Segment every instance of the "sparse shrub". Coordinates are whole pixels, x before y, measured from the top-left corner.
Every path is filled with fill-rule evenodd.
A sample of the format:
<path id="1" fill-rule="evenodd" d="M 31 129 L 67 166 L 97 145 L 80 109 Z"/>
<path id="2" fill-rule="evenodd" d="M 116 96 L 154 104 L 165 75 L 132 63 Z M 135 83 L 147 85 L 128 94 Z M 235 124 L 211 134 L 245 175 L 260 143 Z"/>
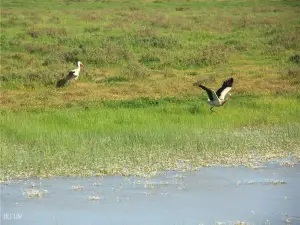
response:
<path id="1" fill-rule="evenodd" d="M 289 60 L 294 63 L 299 64 L 300 64 L 300 55 L 299 54 L 295 54 L 295 55 L 289 57 Z"/>
<path id="2" fill-rule="evenodd" d="M 16 87 L 14 88 L 21 87 L 34 88 L 39 86 L 53 86 L 61 76 L 62 75 L 58 72 L 54 72 L 52 68 L 48 67 L 44 66 L 46 67 L 39 67 L 35 69 L 31 68 L 32 69 L 24 69 L 23 67 L 19 68 L 16 68 L 12 71 L 6 72 L 6 74 L 0 78 L 4 85 L 8 87 L 11 86 Z M 59 69 L 56 70 L 59 71 Z"/>
<path id="3" fill-rule="evenodd" d="M 129 7 L 129 10 L 132 11 L 139 11 L 140 9 L 141 8 L 136 6 L 133 6 Z"/>
<path id="4" fill-rule="evenodd" d="M 140 62 L 134 61 L 128 61 L 125 66 L 122 67 L 121 74 L 125 76 L 137 78 L 145 77 L 150 75 L 150 71 L 144 66 L 139 63 Z"/>
<path id="5" fill-rule="evenodd" d="M 285 49 L 283 46 L 271 46 L 267 47 L 263 49 L 261 49 L 261 53 L 262 55 L 271 56 L 275 58 L 280 59 L 281 57 L 281 53 L 286 50 Z"/>
<path id="6" fill-rule="evenodd" d="M 287 74 L 288 76 L 292 77 L 296 77 L 300 78 L 300 68 L 289 68 Z"/>
<path id="7" fill-rule="evenodd" d="M 151 106 L 159 106 L 160 102 L 159 100 L 152 99 L 145 97 L 143 97 L 141 98 L 129 100 L 115 101 L 111 101 L 109 100 L 103 101 L 103 105 L 106 107 L 113 108 L 143 108 Z"/>
<path id="8" fill-rule="evenodd" d="M 51 66 L 57 64 L 61 63 L 60 62 L 58 58 L 52 57 L 48 57 L 50 58 L 46 58 L 42 64 L 42 66 Z"/>
<path id="9" fill-rule="evenodd" d="M 283 73 L 283 78 L 287 79 L 291 81 L 291 83 L 298 85 L 300 84 L 300 67 L 295 67 L 297 68 L 290 68 Z"/>
<path id="10" fill-rule="evenodd" d="M 13 54 L 10 56 L 11 58 L 22 62 L 26 62 L 24 63 L 31 61 L 33 57 L 26 53 L 18 52 Z"/>
<path id="11" fill-rule="evenodd" d="M 176 7 L 176 9 L 174 10 L 179 11 L 184 11 L 189 9 L 189 7 L 185 6 L 179 6 L 181 7 Z"/>
<path id="12" fill-rule="evenodd" d="M 172 35 L 165 35 L 163 36 L 148 36 L 140 37 L 136 36 L 132 41 L 132 45 L 135 46 L 135 45 L 145 47 L 164 48 L 170 48 L 179 47 L 180 45 L 179 41 Z"/>
<path id="13" fill-rule="evenodd" d="M 21 16 L 12 16 L 6 19 L 1 18 L 1 26 L 2 28 L 19 27 L 27 27 L 31 25 L 31 23 L 27 21 Z"/>
<path id="14" fill-rule="evenodd" d="M 109 77 L 105 78 L 103 82 L 107 84 L 118 82 L 126 82 L 130 81 L 126 78 L 121 76 L 116 76 L 112 77 Z"/>
<path id="15" fill-rule="evenodd" d="M 187 72 L 184 74 L 191 76 L 197 76 L 199 74 L 195 71 L 190 71 L 192 72 Z"/>
<path id="16" fill-rule="evenodd" d="M 160 58 L 151 54 L 148 54 L 141 56 L 139 60 L 139 62 L 151 68 L 152 68 L 152 65 L 158 63 L 162 62 L 161 61 Z"/>
<path id="17" fill-rule="evenodd" d="M 216 45 L 212 45 L 204 47 L 201 51 L 201 60 L 204 65 L 216 65 L 226 63 L 228 60 L 229 52 L 229 48 L 223 45 L 218 44 Z"/>
<path id="18" fill-rule="evenodd" d="M 84 28 L 84 32 L 91 33 L 97 32 L 101 29 L 98 27 L 87 27 L 89 28 Z"/>
<path id="19" fill-rule="evenodd" d="M 6 34 L 2 34 L 0 35 L 1 41 L 1 50 L 7 50 L 11 51 L 13 47 L 14 48 L 19 47 L 23 39 L 24 38 L 22 34 L 16 34 L 15 36 L 11 37 L 4 35 Z"/>
<path id="20" fill-rule="evenodd" d="M 246 44 L 241 42 L 242 41 L 237 40 L 233 40 L 231 39 L 227 41 L 224 44 L 227 46 L 233 47 L 235 49 L 239 51 L 246 51 L 248 48 Z"/>
<path id="21" fill-rule="evenodd" d="M 252 15 L 243 15 L 238 22 L 238 27 L 243 28 L 247 28 L 255 26 L 257 23 L 257 19 Z"/>
<path id="22" fill-rule="evenodd" d="M 90 13 L 85 13 L 81 14 L 80 19 L 86 21 L 99 21 L 104 17 L 100 14 L 102 13 L 96 12 L 88 12 Z"/>
<path id="23" fill-rule="evenodd" d="M 203 67 L 208 66 L 213 66 L 227 63 L 229 58 L 230 54 L 229 52 L 230 48 L 224 45 L 218 44 L 214 45 L 205 46 L 197 49 L 193 51 L 184 52 L 181 54 L 175 56 L 175 60 L 177 61 L 177 65 L 182 68 L 187 68 L 193 66 Z"/>
<path id="24" fill-rule="evenodd" d="M 73 50 L 68 52 L 65 52 L 64 54 L 64 58 L 66 62 L 75 62 L 80 61 L 81 57 L 82 58 L 80 50 L 76 49 Z"/>
<path id="25" fill-rule="evenodd" d="M 1 76 L 0 79 L 1 81 L 6 82 L 11 82 L 15 83 L 21 80 L 21 82 L 24 78 L 23 76 L 14 72 L 10 74 L 5 76 Z"/>
<path id="26" fill-rule="evenodd" d="M 256 6 L 252 8 L 252 11 L 256 13 L 263 13 L 268 12 L 266 13 L 271 12 L 278 12 L 282 10 L 278 7 L 274 6 L 269 5 L 271 6 Z"/>
<path id="27" fill-rule="evenodd" d="M 163 72 L 164 77 L 171 77 L 175 75 L 174 71 L 171 67 L 167 66 L 163 69 L 162 73 Z"/>
<path id="28" fill-rule="evenodd" d="M 124 48 L 117 43 L 109 42 L 103 42 L 101 46 L 97 48 L 87 48 L 86 51 L 85 57 L 87 61 L 88 62 L 95 65 L 99 66 L 103 66 L 119 64 L 122 60 L 126 58 L 125 52 L 126 52 Z"/>
<path id="29" fill-rule="evenodd" d="M 65 28 L 49 27 L 37 28 L 39 27 L 34 27 L 27 33 L 33 38 L 37 38 L 41 36 L 47 36 L 54 37 L 58 37 L 67 35 L 67 32 Z"/>
<path id="30" fill-rule="evenodd" d="M 143 26 L 141 27 L 137 30 L 136 35 L 138 37 L 152 37 L 157 36 L 157 32 L 156 29 L 153 28 L 148 26 Z"/>
<path id="31" fill-rule="evenodd" d="M 276 31 L 275 29 L 275 33 L 271 36 L 269 41 L 268 44 L 272 46 L 282 46 L 286 48 L 287 49 L 299 49 L 300 47 L 300 41 L 299 36 L 300 38 L 300 32 L 298 31 L 290 32 L 287 30 L 282 30 Z"/>
<path id="32" fill-rule="evenodd" d="M 28 87 L 35 83 L 38 84 L 42 84 L 45 86 L 50 86 L 54 85 L 57 81 L 57 75 L 53 73 L 54 72 L 48 69 L 39 69 L 41 70 L 33 71 L 29 71 L 24 82 L 24 86 L 26 86 Z"/>
<path id="33" fill-rule="evenodd" d="M 32 43 L 26 43 L 22 44 L 22 46 L 26 51 L 32 54 L 39 54 L 43 55 L 44 54 L 57 53 L 61 51 L 58 45 L 54 44 L 50 44 Z"/>
<path id="34" fill-rule="evenodd" d="M 60 24 L 60 18 L 57 16 L 53 16 L 47 20 L 49 21 L 47 22 L 58 24 Z"/>

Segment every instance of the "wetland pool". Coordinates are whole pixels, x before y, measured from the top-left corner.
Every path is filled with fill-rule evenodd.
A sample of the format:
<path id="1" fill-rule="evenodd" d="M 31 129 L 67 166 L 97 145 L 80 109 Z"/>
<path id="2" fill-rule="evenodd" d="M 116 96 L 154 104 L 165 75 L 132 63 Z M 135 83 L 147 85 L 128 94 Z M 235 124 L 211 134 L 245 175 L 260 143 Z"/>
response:
<path id="1" fill-rule="evenodd" d="M 103 224 L 120 225 L 155 224 L 159 225 L 190 224 L 247 224 L 300 224 L 300 170 L 300 163 L 290 166 L 283 166 L 278 163 L 270 163 L 262 167 L 255 169 L 243 167 L 208 167 L 200 168 L 196 171 L 165 171 L 152 178 L 115 176 L 97 177 L 61 177 L 46 179 L 32 178 L 28 179 L 7 181 L 1 184 L 1 224 L 6 225 L 12 224 L 33 225 L 94 225 Z"/>

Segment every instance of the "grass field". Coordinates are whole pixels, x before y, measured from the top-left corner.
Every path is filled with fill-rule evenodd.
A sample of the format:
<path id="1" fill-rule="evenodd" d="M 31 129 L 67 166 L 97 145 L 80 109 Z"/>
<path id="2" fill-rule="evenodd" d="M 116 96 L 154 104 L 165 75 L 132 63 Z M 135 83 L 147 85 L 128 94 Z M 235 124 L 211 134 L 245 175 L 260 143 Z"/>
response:
<path id="1" fill-rule="evenodd" d="M 292 88 L 299 83 L 299 70 L 292 70 L 298 67 L 300 62 L 299 20 L 300 6 L 298 0 L 256 1 L 208 1 L 204 0 L 174 1 L 120 1 L 116 0 L 110 1 L 51 0 L 47 1 L 20 1 L 2 0 L 1 5 L 1 52 L 2 56 L 1 83 L 4 89 L 39 88 L 43 86 L 54 87 L 56 81 L 64 75 L 80 59 L 86 66 L 80 81 L 98 82 L 98 84 L 117 83 L 119 77 L 131 81 L 137 78 L 144 79 L 152 75 L 169 78 L 171 83 L 175 78 L 191 77 L 195 79 L 206 77 L 222 78 L 233 75 L 243 81 L 251 82 L 253 88 L 260 89 L 267 85 L 273 84 L 285 77 L 293 80 Z M 263 85 L 257 85 L 263 78 L 268 78 Z M 291 85 L 279 88 L 286 91 Z M 190 84 L 184 83 L 179 85 L 186 87 Z"/>
<path id="2" fill-rule="evenodd" d="M 289 98 L 275 97 L 262 98 L 257 96 L 240 96 L 230 102 L 222 111 L 222 115 L 211 115 L 205 103 L 196 99 L 180 100 L 172 98 L 156 100 L 144 99 L 124 101 L 103 101 L 97 106 L 91 107 L 78 105 L 62 109 L 35 109 L 31 111 L 2 111 L 1 120 L 2 133 L 1 138 L 1 164 L 9 177 L 24 176 L 77 175 L 92 175 L 123 174 L 150 175 L 160 170 L 169 169 L 192 169 L 202 166 L 223 164 L 228 165 L 237 165 L 241 164 L 255 167 L 263 162 L 280 158 L 285 158 L 290 154 L 296 159 L 300 159 L 300 126 L 299 115 L 300 111 L 299 98 L 293 97 Z"/>
<path id="3" fill-rule="evenodd" d="M 165 169 L 191 169 L 200 166 L 218 164 L 242 164 L 251 166 L 258 162 L 284 157 L 291 153 L 298 161 L 300 152 L 300 103 L 300 4 L 298 0 L 253 1 L 249 0 L 219 1 L 198 0 L 178 1 L 159 0 L 127 1 L 116 0 L 106 1 L 88 0 L 11 1 L 1 0 L 1 71 L 0 75 L 1 103 L 1 177 L 64 175 L 146 174 Z M 225 107 L 218 110 L 222 115 L 209 114 L 206 94 L 191 84 L 199 79 L 209 86 L 216 88 L 228 77 L 234 77 L 233 97 Z M 78 88 L 71 86 L 55 90 L 55 83 L 74 67 L 78 59 L 86 65 L 80 76 Z"/>

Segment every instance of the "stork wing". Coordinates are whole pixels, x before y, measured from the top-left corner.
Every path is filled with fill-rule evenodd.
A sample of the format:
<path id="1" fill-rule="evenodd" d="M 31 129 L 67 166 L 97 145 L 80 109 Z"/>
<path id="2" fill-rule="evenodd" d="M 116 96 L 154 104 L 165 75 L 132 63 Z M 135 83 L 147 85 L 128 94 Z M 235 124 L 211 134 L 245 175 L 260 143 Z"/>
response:
<path id="1" fill-rule="evenodd" d="M 216 93 L 218 97 L 218 98 L 223 99 L 224 99 L 227 93 L 231 90 L 233 82 L 233 78 L 229 78 L 228 80 L 224 81 L 222 87 L 218 89 Z"/>
<path id="2" fill-rule="evenodd" d="M 64 79 L 59 80 L 56 85 L 56 89 L 57 88 L 63 87 L 67 82 L 67 79 L 63 78 Z"/>
<path id="3" fill-rule="evenodd" d="M 209 88 L 210 94 L 209 100 L 210 99 L 212 101 L 219 101 L 218 97 L 215 91 L 214 91 L 210 89 Z M 208 94 L 208 91 L 207 92 Z"/>
<path id="4" fill-rule="evenodd" d="M 74 76 L 75 78 L 75 71 L 70 71 L 66 77 L 66 80 L 69 80 L 73 78 Z"/>
<path id="5" fill-rule="evenodd" d="M 219 99 L 224 100 L 226 96 L 231 89 L 231 87 L 228 87 L 226 88 L 222 91 L 220 96 Z"/>
<path id="6" fill-rule="evenodd" d="M 207 92 L 208 96 L 210 101 L 218 100 L 218 97 L 216 93 L 214 93 L 216 92 L 202 85 L 202 84 L 198 82 L 194 84 L 198 86 Z"/>

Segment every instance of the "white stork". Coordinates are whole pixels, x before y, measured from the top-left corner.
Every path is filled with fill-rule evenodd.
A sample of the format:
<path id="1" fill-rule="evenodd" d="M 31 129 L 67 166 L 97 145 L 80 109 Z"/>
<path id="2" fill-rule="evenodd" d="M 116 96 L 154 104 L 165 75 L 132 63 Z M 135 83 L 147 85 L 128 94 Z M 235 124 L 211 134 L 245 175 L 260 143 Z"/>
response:
<path id="1" fill-rule="evenodd" d="M 84 66 L 79 60 L 77 63 L 78 67 L 75 69 L 71 71 L 69 71 L 68 75 L 64 78 L 58 81 L 56 85 L 56 87 L 60 87 L 64 86 L 67 82 L 67 81 L 72 80 L 74 79 L 76 82 L 76 88 L 78 85 L 78 80 L 81 68 L 81 67 L 85 67 Z"/>
<path id="2" fill-rule="evenodd" d="M 218 107 L 222 106 L 228 101 L 231 96 L 231 94 L 227 93 L 231 90 L 233 82 L 233 78 L 229 78 L 229 79 L 224 81 L 222 87 L 217 90 L 217 92 L 216 92 L 213 90 L 202 85 L 199 81 L 195 83 L 194 82 L 194 86 L 197 86 L 201 88 L 207 92 L 208 96 L 209 97 L 208 102 L 211 106 L 210 111 L 212 112 L 216 112 L 214 111 L 213 111 L 213 107 Z"/>

